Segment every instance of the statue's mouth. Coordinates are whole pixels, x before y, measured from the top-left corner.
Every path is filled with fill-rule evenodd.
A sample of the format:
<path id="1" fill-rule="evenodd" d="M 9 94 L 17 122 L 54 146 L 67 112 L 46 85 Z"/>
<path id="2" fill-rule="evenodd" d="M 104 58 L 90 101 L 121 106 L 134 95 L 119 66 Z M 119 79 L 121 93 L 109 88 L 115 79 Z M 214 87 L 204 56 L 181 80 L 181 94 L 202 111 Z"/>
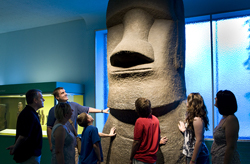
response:
<path id="1" fill-rule="evenodd" d="M 110 59 L 111 65 L 117 67 L 125 68 L 129 68 L 135 66 L 144 64 L 151 63 L 154 61 L 153 54 L 152 57 L 147 57 L 149 56 L 136 52 L 125 51 L 121 51 L 112 55 Z"/>
<path id="2" fill-rule="evenodd" d="M 111 74 L 121 74 L 138 73 L 142 73 L 149 72 L 153 71 L 152 67 L 153 65 L 154 59 L 153 55 L 149 56 L 150 55 L 145 55 L 141 53 L 128 51 L 120 51 L 118 52 L 113 54 L 110 58 L 110 63 L 112 66 L 111 70 Z"/>

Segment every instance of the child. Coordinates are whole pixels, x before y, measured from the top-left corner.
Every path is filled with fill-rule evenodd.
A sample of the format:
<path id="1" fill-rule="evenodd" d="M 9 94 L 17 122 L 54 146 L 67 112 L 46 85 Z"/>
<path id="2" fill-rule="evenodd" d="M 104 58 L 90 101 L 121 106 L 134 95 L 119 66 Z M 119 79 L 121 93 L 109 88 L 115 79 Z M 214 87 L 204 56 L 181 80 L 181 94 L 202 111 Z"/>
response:
<path id="1" fill-rule="evenodd" d="M 180 130 L 184 135 L 183 154 L 187 156 L 186 157 L 187 164 L 194 164 L 192 163 L 201 164 L 209 164 L 209 152 L 205 144 L 204 140 L 204 136 L 205 130 L 208 130 L 209 121 L 207 115 L 207 110 L 202 96 L 198 93 L 190 93 L 187 98 L 187 112 L 186 123 L 185 125 L 183 121 L 179 121 L 179 122 L 178 126 Z"/>
<path id="2" fill-rule="evenodd" d="M 159 144 L 164 144 L 169 140 L 165 137 L 164 137 L 160 139 L 160 128 L 159 121 L 156 117 L 152 115 L 151 106 L 151 104 L 149 100 L 144 98 L 139 98 L 135 101 L 135 105 L 136 109 L 135 110 L 139 116 L 139 117 L 136 121 L 134 129 L 134 142 L 133 142 L 131 154 L 130 159 L 130 163 L 156 163 L 157 156 L 156 155 L 157 150 L 158 152 Z"/>
<path id="3" fill-rule="evenodd" d="M 98 134 L 98 130 L 94 125 L 93 127 L 93 122 L 94 120 L 91 115 L 84 113 L 82 113 L 78 116 L 77 121 L 78 125 L 84 127 L 84 129 L 81 136 L 82 143 L 81 145 L 80 162 L 81 164 L 85 164 L 96 163 L 98 164 L 103 161 L 103 157 L 102 150 L 99 137 L 111 137 L 116 135 L 114 126 L 113 129 L 112 127 L 109 134 L 99 133 Z"/>

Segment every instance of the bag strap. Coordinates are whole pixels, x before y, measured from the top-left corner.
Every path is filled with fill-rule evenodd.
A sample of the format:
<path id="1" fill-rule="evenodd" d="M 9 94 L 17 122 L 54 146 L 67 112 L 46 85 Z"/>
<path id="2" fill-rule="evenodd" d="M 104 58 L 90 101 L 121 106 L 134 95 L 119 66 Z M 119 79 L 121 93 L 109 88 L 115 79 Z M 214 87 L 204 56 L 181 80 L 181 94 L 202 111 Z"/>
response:
<path id="1" fill-rule="evenodd" d="M 77 133 L 75 128 L 73 124 L 73 122 L 70 118 L 69 121 L 72 126 L 74 131 L 74 135 L 77 136 Z"/>

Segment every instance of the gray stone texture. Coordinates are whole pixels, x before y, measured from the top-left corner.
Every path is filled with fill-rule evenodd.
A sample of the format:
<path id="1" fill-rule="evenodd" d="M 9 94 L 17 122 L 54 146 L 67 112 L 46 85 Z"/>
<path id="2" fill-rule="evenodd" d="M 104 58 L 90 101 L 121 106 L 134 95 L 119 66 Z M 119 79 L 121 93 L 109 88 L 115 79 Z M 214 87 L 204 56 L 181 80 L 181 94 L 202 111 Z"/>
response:
<path id="1" fill-rule="evenodd" d="M 184 120 L 186 109 L 185 101 L 186 97 L 186 92 L 184 76 L 185 56 L 185 30 L 183 0 L 110 0 L 108 4 L 106 22 L 108 30 L 107 53 L 107 58 L 109 85 L 108 107 L 110 108 L 110 114 L 103 130 L 104 133 L 108 133 L 111 127 L 115 126 L 117 134 L 115 138 L 102 138 L 102 145 L 104 156 L 104 163 L 117 164 L 122 164 L 129 163 L 129 159 L 133 140 L 134 123 L 138 117 L 134 110 L 135 106 L 135 100 L 140 97 L 148 98 L 151 101 L 153 114 L 157 116 L 160 122 L 161 136 L 165 136 L 169 139 L 166 145 L 162 145 L 157 154 L 157 163 L 167 163 L 171 164 L 178 163 L 185 163 L 182 153 L 183 136 L 180 132 L 177 125 L 179 120 Z"/>

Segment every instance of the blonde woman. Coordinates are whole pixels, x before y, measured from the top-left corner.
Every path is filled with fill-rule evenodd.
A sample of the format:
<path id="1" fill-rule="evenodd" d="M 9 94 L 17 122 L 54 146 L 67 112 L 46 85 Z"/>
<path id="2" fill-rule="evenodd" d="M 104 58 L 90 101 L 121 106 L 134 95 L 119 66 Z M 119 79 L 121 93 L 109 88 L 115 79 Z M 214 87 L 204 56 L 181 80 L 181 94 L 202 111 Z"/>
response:
<path id="1" fill-rule="evenodd" d="M 209 152 L 204 142 L 204 134 L 205 130 L 208 130 L 208 126 L 209 122 L 207 115 L 207 111 L 202 96 L 198 93 L 190 93 L 188 96 L 187 101 L 187 106 L 186 121 L 185 125 L 184 122 L 180 121 L 178 126 L 181 132 L 183 132 L 184 136 L 183 153 L 186 157 L 187 164 L 195 164 L 193 163 L 202 164 L 209 164 Z"/>
<path id="2" fill-rule="evenodd" d="M 68 128 L 65 124 L 71 118 L 72 112 L 71 106 L 67 103 L 60 103 L 56 105 L 55 109 L 55 113 L 56 121 L 53 127 L 52 132 L 51 138 L 52 146 L 52 164 L 75 164 L 75 152 L 74 143 L 75 137 L 74 135 Z"/>

